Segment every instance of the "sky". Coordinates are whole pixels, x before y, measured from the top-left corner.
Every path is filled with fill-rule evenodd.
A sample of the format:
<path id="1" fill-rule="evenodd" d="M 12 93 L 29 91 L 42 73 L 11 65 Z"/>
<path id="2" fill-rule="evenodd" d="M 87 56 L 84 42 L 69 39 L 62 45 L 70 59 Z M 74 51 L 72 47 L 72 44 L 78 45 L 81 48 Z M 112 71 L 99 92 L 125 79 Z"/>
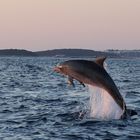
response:
<path id="1" fill-rule="evenodd" d="M 117 49 L 140 49 L 140 0 L 1 0 L 0 3 L 0 49 L 14 48 L 19 49 L 25 49 L 33 51 L 46 50 L 64 48 L 78 48 L 98 50 Z"/>

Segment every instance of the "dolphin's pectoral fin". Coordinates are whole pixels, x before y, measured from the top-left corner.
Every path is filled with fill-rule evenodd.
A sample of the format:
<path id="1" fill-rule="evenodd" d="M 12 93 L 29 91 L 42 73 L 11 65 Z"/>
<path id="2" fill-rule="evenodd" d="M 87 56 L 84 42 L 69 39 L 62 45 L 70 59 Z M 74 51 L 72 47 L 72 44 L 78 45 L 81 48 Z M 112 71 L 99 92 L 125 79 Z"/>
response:
<path id="1" fill-rule="evenodd" d="M 85 86 L 86 85 L 82 82 L 78 80 L 77 80 L 84 88 Z"/>
<path id="2" fill-rule="evenodd" d="M 73 81 L 73 77 L 68 76 L 68 84 L 73 86 L 74 88 L 75 86 L 75 85 Z M 86 85 L 82 82 L 78 80 L 77 80 L 84 88 L 85 86 Z"/>
<path id="3" fill-rule="evenodd" d="M 73 81 L 73 78 L 69 76 L 68 79 L 68 84 L 73 86 L 74 88 L 75 86 L 75 85 Z"/>
<path id="4" fill-rule="evenodd" d="M 80 82 L 81 86 L 82 84 L 84 88 L 85 86 L 86 85 L 82 82 Z"/>
<path id="5" fill-rule="evenodd" d="M 104 62 L 106 58 L 107 57 L 98 57 L 97 59 L 96 57 L 95 63 L 103 67 Z"/>

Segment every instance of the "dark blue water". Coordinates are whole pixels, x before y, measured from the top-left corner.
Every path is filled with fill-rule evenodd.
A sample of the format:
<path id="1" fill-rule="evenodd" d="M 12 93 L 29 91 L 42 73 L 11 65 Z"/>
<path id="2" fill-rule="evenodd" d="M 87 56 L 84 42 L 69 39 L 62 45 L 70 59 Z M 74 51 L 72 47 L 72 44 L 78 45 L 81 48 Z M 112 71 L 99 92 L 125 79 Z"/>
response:
<path id="1" fill-rule="evenodd" d="M 140 116 L 134 116 L 128 120 L 119 120 L 103 121 L 95 119 L 89 117 L 89 109 L 88 105 L 89 99 L 89 95 L 87 89 L 77 83 L 75 88 L 68 86 L 66 80 L 63 76 L 53 72 L 52 70 L 54 66 L 66 59 L 50 58 L 37 58 L 33 57 L 29 58 L 24 57 L 20 58 L 16 57 L 1 57 L 0 60 L 0 129 L 0 139 L 9 140 L 79 140 L 91 140 L 98 139 L 96 140 L 109 139 L 117 139 L 121 140 L 128 139 L 140 139 Z M 136 110 L 140 115 L 140 59 L 107 59 L 108 71 L 111 75 L 118 87 L 122 95 L 127 97 L 125 99 L 128 108 Z"/>

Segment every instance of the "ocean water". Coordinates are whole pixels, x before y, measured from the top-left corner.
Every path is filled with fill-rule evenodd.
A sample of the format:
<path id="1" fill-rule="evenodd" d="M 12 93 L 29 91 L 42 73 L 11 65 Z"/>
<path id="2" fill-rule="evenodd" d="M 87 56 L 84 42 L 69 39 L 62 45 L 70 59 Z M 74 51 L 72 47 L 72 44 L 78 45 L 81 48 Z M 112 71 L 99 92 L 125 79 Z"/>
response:
<path id="1" fill-rule="evenodd" d="M 90 117 L 90 109 L 89 104 L 90 98 L 87 87 L 85 88 L 75 81 L 76 87 L 68 86 L 67 83 L 67 79 L 61 75 L 53 72 L 53 67 L 62 62 L 71 58 L 63 59 L 65 58 L 29 57 L 0 57 L 0 127 L 0 140 L 101 140 L 110 139 L 125 140 L 140 139 L 140 59 L 107 59 L 106 62 L 108 66 L 108 73 L 111 75 L 123 96 L 129 109 L 135 110 L 138 114 L 126 120 L 102 120 L 94 119 Z"/>

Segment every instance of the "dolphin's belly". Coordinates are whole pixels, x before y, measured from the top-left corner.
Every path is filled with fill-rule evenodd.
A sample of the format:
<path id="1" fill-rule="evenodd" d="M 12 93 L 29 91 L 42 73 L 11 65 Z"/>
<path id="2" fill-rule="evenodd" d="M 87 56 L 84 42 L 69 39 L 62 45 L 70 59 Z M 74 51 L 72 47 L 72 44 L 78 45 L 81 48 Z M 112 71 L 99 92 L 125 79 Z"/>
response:
<path id="1" fill-rule="evenodd" d="M 105 90 L 95 86 L 89 86 L 88 84 L 90 95 L 90 116 L 94 118 L 105 119 L 120 119 L 123 113 L 123 111 L 109 94 Z"/>

